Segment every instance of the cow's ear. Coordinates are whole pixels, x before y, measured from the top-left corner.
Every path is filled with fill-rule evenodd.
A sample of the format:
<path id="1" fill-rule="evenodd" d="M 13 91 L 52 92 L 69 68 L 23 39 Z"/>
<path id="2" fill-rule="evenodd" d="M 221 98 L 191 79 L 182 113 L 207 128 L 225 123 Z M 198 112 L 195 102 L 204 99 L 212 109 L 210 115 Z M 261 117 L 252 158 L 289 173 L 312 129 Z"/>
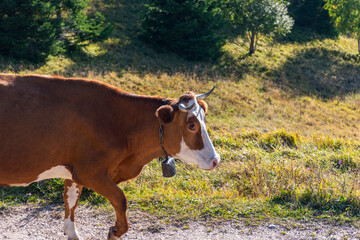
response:
<path id="1" fill-rule="evenodd" d="M 157 109 L 156 114 L 155 114 L 158 119 L 164 124 L 168 124 L 172 122 L 174 117 L 174 112 L 173 108 L 169 105 L 164 105 Z"/>
<path id="2" fill-rule="evenodd" d="M 208 107 L 207 103 L 206 102 L 202 100 L 199 100 L 197 101 L 201 108 L 203 108 L 205 115 L 207 113 Z"/>

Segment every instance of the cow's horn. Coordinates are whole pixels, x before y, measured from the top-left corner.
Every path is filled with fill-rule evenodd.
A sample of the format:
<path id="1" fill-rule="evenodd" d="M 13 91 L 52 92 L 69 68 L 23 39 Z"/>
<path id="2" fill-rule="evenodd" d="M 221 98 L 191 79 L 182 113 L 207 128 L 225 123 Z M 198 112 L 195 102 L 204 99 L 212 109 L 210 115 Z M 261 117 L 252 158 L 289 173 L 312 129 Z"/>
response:
<path id="1" fill-rule="evenodd" d="M 180 102 L 178 106 L 181 111 L 183 112 L 187 112 L 193 108 L 195 104 L 195 102 L 190 106 L 187 107 L 184 105 L 185 104 Z"/>
<path id="2" fill-rule="evenodd" d="M 203 100 L 209 96 L 213 91 L 215 89 L 215 85 L 210 91 L 204 94 L 198 95 L 196 95 L 196 99 L 199 100 Z"/>

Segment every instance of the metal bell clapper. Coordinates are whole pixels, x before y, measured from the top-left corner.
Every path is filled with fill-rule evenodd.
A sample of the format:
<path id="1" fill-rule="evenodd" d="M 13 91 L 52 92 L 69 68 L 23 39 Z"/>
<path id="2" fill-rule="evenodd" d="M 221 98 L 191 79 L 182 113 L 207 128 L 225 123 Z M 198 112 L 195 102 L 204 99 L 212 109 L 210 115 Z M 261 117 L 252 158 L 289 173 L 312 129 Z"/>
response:
<path id="1" fill-rule="evenodd" d="M 161 164 L 162 166 L 163 177 L 167 177 L 168 178 L 172 177 L 176 174 L 175 159 L 171 157 L 165 156 L 165 160 L 163 160 Z"/>

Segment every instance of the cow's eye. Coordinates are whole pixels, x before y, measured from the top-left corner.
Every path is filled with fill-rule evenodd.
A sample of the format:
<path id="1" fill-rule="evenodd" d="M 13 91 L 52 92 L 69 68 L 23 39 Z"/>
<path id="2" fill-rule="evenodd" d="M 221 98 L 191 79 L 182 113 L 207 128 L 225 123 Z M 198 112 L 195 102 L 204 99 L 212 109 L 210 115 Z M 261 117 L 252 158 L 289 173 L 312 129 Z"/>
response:
<path id="1" fill-rule="evenodd" d="M 189 123 L 188 128 L 190 131 L 195 131 L 196 129 L 196 127 L 194 123 Z"/>

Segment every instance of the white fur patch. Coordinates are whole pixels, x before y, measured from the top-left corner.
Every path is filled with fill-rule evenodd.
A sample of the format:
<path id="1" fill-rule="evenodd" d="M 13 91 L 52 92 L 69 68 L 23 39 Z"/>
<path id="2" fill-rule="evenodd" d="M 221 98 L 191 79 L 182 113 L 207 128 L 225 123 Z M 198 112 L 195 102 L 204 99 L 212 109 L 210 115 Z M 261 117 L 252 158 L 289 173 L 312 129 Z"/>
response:
<path id="1" fill-rule="evenodd" d="M 9 85 L 9 82 L 2 80 L 0 80 L 0 84 L 5 86 Z"/>
<path id="2" fill-rule="evenodd" d="M 174 157 L 183 161 L 189 164 L 197 164 L 197 156 L 195 152 L 196 151 L 191 150 L 186 144 L 183 138 L 182 139 L 180 146 L 180 150 L 179 153 L 177 153 Z"/>
<path id="3" fill-rule="evenodd" d="M 67 235 L 68 239 L 74 239 L 79 238 L 78 235 L 77 231 L 75 227 L 75 223 L 71 221 L 70 216 L 68 217 L 70 218 L 65 219 L 64 224 L 64 233 Z"/>
<path id="4" fill-rule="evenodd" d="M 60 165 L 61 166 L 56 166 L 49 169 L 38 175 L 37 179 L 34 181 L 33 182 L 44 180 L 46 179 L 57 178 L 69 179 L 72 180 L 72 175 L 70 171 L 64 166 Z M 9 184 L 9 186 L 28 186 L 31 182 L 27 183 L 19 183 Z"/>
<path id="5" fill-rule="evenodd" d="M 73 183 L 72 186 L 68 187 L 67 196 L 67 201 L 69 205 L 69 209 L 72 209 L 76 204 L 79 194 L 79 190 L 76 186 L 76 183 Z"/>
<path id="6" fill-rule="evenodd" d="M 73 183 L 67 190 L 67 198 L 64 200 L 68 202 L 69 208 L 70 210 L 75 207 L 79 194 L 79 190 L 76 185 L 76 183 Z M 72 221 L 71 220 L 70 215 L 64 222 L 64 232 L 68 237 L 68 239 L 75 239 L 79 238 L 78 235 L 75 225 L 76 224 Z"/>
<path id="7" fill-rule="evenodd" d="M 70 171 L 64 166 L 55 166 L 48 170 L 47 170 L 39 175 L 36 181 L 40 181 L 46 179 L 55 178 L 59 178 L 68 179 L 72 180 L 72 175 Z"/>
<path id="8" fill-rule="evenodd" d="M 17 187 L 25 187 L 29 185 L 31 183 L 17 183 L 13 184 L 9 184 L 10 187 L 14 186 Z"/>

